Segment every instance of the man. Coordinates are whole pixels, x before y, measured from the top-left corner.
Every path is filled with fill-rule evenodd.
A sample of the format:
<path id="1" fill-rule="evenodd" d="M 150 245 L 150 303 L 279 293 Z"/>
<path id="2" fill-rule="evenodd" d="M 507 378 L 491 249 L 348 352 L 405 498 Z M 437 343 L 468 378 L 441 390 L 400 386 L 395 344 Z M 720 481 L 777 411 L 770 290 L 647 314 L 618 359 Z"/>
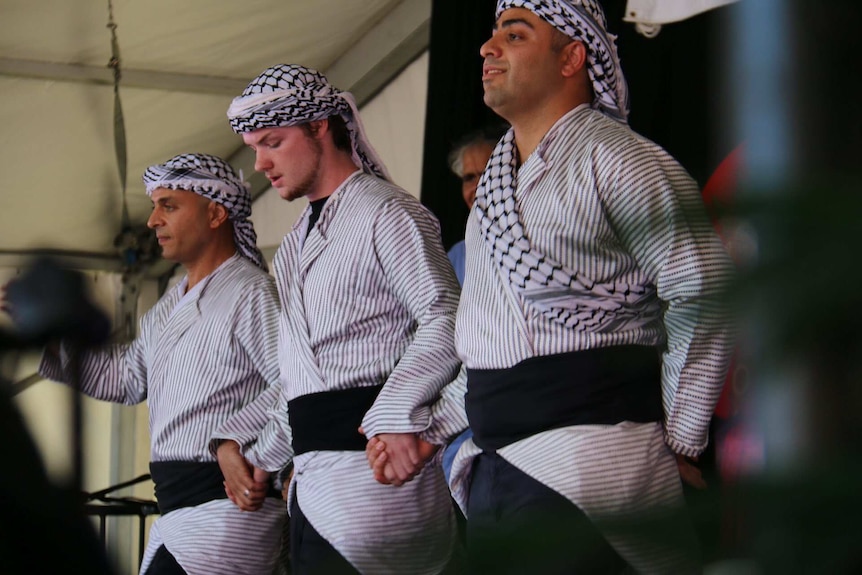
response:
<path id="1" fill-rule="evenodd" d="M 448 490 L 437 459 L 422 467 L 437 449 L 466 426 L 462 398 L 448 393 L 461 368 L 454 349 L 454 322 L 459 289 L 440 242 L 438 221 L 419 202 L 389 181 L 388 173 L 366 139 L 352 95 L 335 89 L 318 71 L 295 65 L 276 65 L 262 72 L 229 107 L 230 125 L 256 153 L 255 169 L 265 173 L 282 198 L 290 201 L 305 196 L 310 205 L 279 248 L 273 265 L 283 310 L 279 340 L 283 392 L 271 422 L 253 445 L 246 446 L 254 438 L 240 434 L 226 437 L 244 446 L 243 454 L 258 468 L 274 472 L 293 457 L 294 473 L 289 495 L 292 567 L 295 573 L 439 573 L 446 566 L 454 540 L 454 520 Z M 374 439 L 386 464 L 386 479 L 402 489 L 376 482 L 365 461 L 366 437 Z"/>
<path id="2" fill-rule="evenodd" d="M 497 142 L 505 130 L 493 127 L 472 131 L 466 135 L 454 146 L 449 155 L 448 160 L 450 169 L 461 181 L 462 196 L 469 210 L 472 210 L 479 179 Z M 465 253 L 465 242 L 461 240 L 450 248 L 447 255 L 455 271 L 459 284 L 463 285 L 464 277 Z"/>
<path id="3" fill-rule="evenodd" d="M 269 573 L 277 556 L 284 510 L 276 493 L 269 494 L 266 484 L 255 480 L 245 462 L 235 460 L 227 449 L 219 453 L 225 470 L 223 475 L 213 451 L 213 439 L 221 426 L 228 424 L 260 429 L 266 421 L 266 409 L 277 397 L 278 362 L 276 356 L 278 301 L 274 283 L 256 246 L 256 235 L 250 220 L 251 202 L 247 186 L 224 160 L 207 154 L 184 154 L 147 169 L 143 179 L 154 206 L 146 225 L 155 230 L 165 258 L 182 264 L 188 274 L 141 318 L 140 335 L 133 342 L 84 353 L 81 358 L 80 381 L 82 391 L 95 398 L 129 405 L 148 401 L 151 444 L 151 470 L 161 514 L 151 528 L 141 572 L 150 575 L 182 573 Z M 47 350 L 39 370 L 44 377 L 70 382 L 69 350 L 62 344 L 59 350 Z M 225 483 L 249 509 L 260 509 L 255 513 L 245 513 L 225 498 Z"/>
<path id="4" fill-rule="evenodd" d="M 500 0 L 493 35 L 482 47 L 484 102 L 513 126 L 497 146 L 481 179 L 466 233 L 467 266 L 456 331 L 457 350 L 468 371 L 467 414 L 475 437 L 461 448 L 454 462 L 451 484 L 455 498 L 466 508 L 470 562 L 475 573 L 616 572 L 621 558 L 640 573 L 696 571 L 689 530 L 678 510 L 682 503 L 681 477 L 696 482 L 701 479 L 687 458 L 694 458 L 705 448 L 708 424 L 721 389 L 731 345 L 720 297 L 732 267 L 704 212 L 696 184 L 666 152 L 627 127 L 627 91 L 612 37 L 607 33 L 604 15 L 596 0 Z"/>

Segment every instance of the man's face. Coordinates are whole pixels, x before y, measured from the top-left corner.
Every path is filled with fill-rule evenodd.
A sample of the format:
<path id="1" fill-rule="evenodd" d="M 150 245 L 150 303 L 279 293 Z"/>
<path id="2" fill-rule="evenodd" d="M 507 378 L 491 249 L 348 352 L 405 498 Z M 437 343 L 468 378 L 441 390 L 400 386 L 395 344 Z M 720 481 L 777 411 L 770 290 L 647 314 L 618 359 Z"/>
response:
<path id="1" fill-rule="evenodd" d="M 243 134 L 243 141 L 254 150 L 256 155 L 255 170 L 263 172 L 282 198 L 291 201 L 301 197 L 306 197 L 310 200 L 317 200 L 322 150 L 320 142 L 307 132 L 300 126 L 289 127 L 266 128 Z"/>
<path id="2" fill-rule="evenodd" d="M 190 191 L 158 188 L 151 193 L 153 210 L 146 224 L 155 231 L 164 258 L 185 265 L 194 263 L 203 253 L 214 234 L 214 229 L 210 225 L 210 200 Z"/>
<path id="3" fill-rule="evenodd" d="M 491 38 L 479 49 L 484 61 L 482 75 L 485 103 L 499 115 L 510 121 L 535 110 L 540 110 L 544 102 L 556 92 L 561 80 L 560 69 L 562 56 L 552 48 L 555 29 L 530 11 L 522 8 L 513 8 L 504 11 L 495 24 Z"/>
<path id="4" fill-rule="evenodd" d="M 479 180 L 493 151 L 493 145 L 484 142 L 475 144 L 465 149 L 462 156 L 462 192 L 463 198 L 469 209 L 472 209 L 475 198 Z"/>

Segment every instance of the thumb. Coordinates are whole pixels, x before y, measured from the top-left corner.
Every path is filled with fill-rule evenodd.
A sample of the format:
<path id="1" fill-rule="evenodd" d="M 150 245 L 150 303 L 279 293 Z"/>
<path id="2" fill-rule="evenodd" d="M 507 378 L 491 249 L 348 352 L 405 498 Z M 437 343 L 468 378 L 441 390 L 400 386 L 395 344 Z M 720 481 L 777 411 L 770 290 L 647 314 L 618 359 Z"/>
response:
<path id="1" fill-rule="evenodd" d="M 254 466 L 253 476 L 254 482 L 267 482 L 270 476 L 270 473 Z"/>

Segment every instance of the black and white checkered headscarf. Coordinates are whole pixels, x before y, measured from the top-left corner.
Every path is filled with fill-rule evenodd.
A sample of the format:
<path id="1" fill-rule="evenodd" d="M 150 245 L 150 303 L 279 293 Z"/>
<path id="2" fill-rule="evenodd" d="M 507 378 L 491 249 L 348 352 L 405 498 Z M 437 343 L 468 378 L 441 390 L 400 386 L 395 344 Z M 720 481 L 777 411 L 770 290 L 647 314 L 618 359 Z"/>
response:
<path id="1" fill-rule="evenodd" d="M 337 114 L 344 119 L 350 134 L 354 162 L 365 171 L 389 181 L 391 178 L 383 163 L 368 141 L 352 94 L 334 88 L 321 73 L 313 69 L 298 65 L 279 64 L 266 69 L 246 87 L 241 96 L 234 99 L 227 113 L 232 129 L 239 134 L 245 133 L 265 128 L 293 126 L 324 119 Z"/>
<path id="2" fill-rule="evenodd" d="M 149 197 L 156 188 L 191 191 L 222 205 L 227 209 L 233 228 L 235 244 L 242 255 L 266 271 L 266 263 L 256 243 L 257 237 L 252 222 L 247 219 L 251 214 L 251 198 L 248 184 L 239 176 L 227 162 L 213 155 L 199 154 L 182 154 L 174 157 L 163 164 L 153 165 L 146 169 L 142 177 Z"/>
<path id="3" fill-rule="evenodd" d="M 570 38 L 583 42 L 587 48 L 588 72 L 593 87 L 594 97 L 593 106 L 609 116 L 621 122 L 627 122 L 629 106 L 627 85 L 621 68 L 615 41 L 617 37 L 607 32 L 606 16 L 597 0 L 498 0 L 495 18 L 499 18 L 503 11 L 513 8 L 522 8 L 530 11 Z"/>
<path id="4" fill-rule="evenodd" d="M 537 249 L 527 237 L 514 196 L 518 175 L 518 160 L 514 130 L 510 128 L 497 145 L 479 181 L 474 209 L 478 212 L 481 233 L 494 259 L 516 294 L 546 317 L 572 330 L 604 332 L 648 324 L 655 316 L 645 310 L 651 310 L 652 292 L 640 286 L 621 283 L 601 283 L 593 281 Z"/>

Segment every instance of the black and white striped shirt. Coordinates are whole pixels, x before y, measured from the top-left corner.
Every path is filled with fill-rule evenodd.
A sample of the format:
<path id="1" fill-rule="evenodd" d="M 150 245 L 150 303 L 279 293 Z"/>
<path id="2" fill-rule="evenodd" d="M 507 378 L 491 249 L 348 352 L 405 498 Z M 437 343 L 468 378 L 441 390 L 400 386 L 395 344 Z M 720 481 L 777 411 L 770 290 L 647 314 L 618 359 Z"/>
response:
<path id="1" fill-rule="evenodd" d="M 395 186 L 357 170 L 329 197 L 318 221 L 306 236 L 308 209 L 283 242 L 273 262 L 282 305 L 279 342 L 283 391 L 272 421 L 247 455 L 252 462 L 269 470 L 279 469 L 290 455 L 287 401 L 307 394 L 382 384 L 383 388 L 362 422 L 367 437 L 388 432 L 418 432 L 427 440 L 441 445 L 466 426 L 462 397 L 442 391 L 464 387 L 454 346 L 454 328 L 459 286 L 441 244 L 438 222 L 417 200 Z M 430 463 L 416 479 L 400 488 L 377 484 L 362 451 L 313 451 L 296 456 L 292 494 L 315 529 L 363 574 L 440 573 L 449 555 L 455 532 L 449 494 L 438 460 Z"/>
<path id="2" fill-rule="evenodd" d="M 729 322 L 720 298 L 733 266 L 707 219 L 696 183 L 662 148 L 584 104 L 561 117 L 519 169 L 515 196 L 525 233 L 535 248 L 591 281 L 643 286 L 659 300 L 664 314 L 657 320 L 623 330 L 570 330 L 534 310 L 517 295 L 496 265 L 482 237 L 476 212 L 471 215 L 466 232 L 467 257 L 465 281 L 457 318 L 456 343 L 460 358 L 469 369 L 506 369 L 527 358 L 622 344 L 650 345 L 663 349 L 662 392 L 665 423 L 574 426 L 542 432 L 503 448 L 498 452 L 515 466 L 569 498 L 591 516 L 635 511 L 659 504 L 673 504 L 681 499 L 680 482 L 672 451 L 688 455 L 698 455 L 706 445 L 708 425 L 724 380 L 731 349 Z M 609 539 L 635 568 L 645 572 L 666 570 L 673 560 L 610 535 Z M 466 501 L 470 461 L 480 450 L 469 440 L 460 450 L 453 465 L 452 490 L 462 507 Z"/>
<path id="3" fill-rule="evenodd" d="M 130 405 L 148 401 L 152 461 L 215 462 L 210 440 L 219 436 L 218 429 L 236 420 L 261 430 L 267 420 L 266 410 L 275 398 L 278 387 L 277 333 L 278 301 L 273 278 L 241 256 L 234 255 L 199 283 L 180 306 L 185 280 L 167 293 L 141 318 L 140 335 L 129 345 L 113 346 L 84 354 L 81 364 L 81 391 L 94 398 Z M 270 573 L 277 553 L 285 510 L 283 503 L 269 498 L 259 513 L 244 513 L 226 498 L 174 511 L 157 519 L 152 528 L 143 566 L 145 570 L 156 548 L 164 543 L 188 573 Z M 62 348 L 60 358 L 45 353 L 39 373 L 50 379 L 69 382 L 69 361 Z"/>

